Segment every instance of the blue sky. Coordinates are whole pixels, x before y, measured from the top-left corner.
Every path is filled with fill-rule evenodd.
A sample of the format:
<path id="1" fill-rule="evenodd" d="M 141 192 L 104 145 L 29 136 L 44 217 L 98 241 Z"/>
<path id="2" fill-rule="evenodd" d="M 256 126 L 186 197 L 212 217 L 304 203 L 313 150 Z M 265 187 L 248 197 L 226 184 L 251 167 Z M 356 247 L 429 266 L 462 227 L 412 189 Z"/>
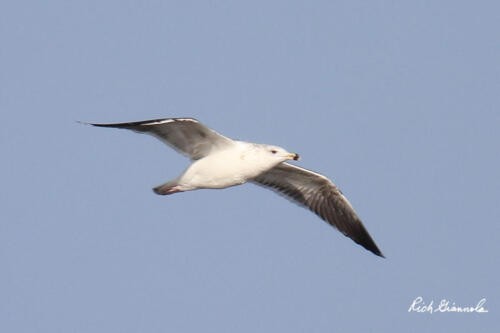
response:
<path id="1" fill-rule="evenodd" d="M 466 2 L 462 1 L 322 1 L 312 2 L 286 1 L 4 1 L 0 6 L 0 106 L 3 128 L 0 132 L 2 190 L 0 208 L 0 332 L 226 332 L 493 331 L 498 327 L 499 289 L 497 285 L 499 243 L 500 143 L 500 5 L 493 1 Z M 194 117 L 230 138 L 280 145 L 301 155 L 298 165 L 320 172 L 331 178 L 348 197 L 387 259 L 381 259 L 353 243 L 313 214 L 268 191 L 250 184 L 223 190 L 203 190 L 163 197 L 154 195 L 151 188 L 177 176 L 190 162 L 153 138 L 125 131 L 81 126 L 74 121 L 117 122 L 149 119 L 161 117 Z M 489 314 L 408 313 L 409 304 L 418 296 L 436 303 L 444 298 L 463 306 L 474 305 L 484 297 Z"/>

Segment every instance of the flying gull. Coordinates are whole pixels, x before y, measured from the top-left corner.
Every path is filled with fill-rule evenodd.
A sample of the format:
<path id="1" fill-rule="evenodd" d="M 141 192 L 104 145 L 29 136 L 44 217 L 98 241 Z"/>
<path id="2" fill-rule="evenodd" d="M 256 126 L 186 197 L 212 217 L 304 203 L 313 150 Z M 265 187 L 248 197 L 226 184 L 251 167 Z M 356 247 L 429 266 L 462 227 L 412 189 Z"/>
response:
<path id="1" fill-rule="evenodd" d="M 273 190 L 294 202 L 309 209 L 352 240 L 378 256 L 384 257 L 367 231 L 349 202 L 338 188 L 325 176 L 285 162 L 289 160 L 299 160 L 299 154 L 291 153 L 280 147 L 276 146 L 232 140 L 205 126 L 194 118 L 168 118 L 135 122 L 107 124 L 83 123 L 90 125 L 102 127 L 122 128 L 153 135 L 180 153 L 190 158 L 193 162 L 180 176 L 154 188 L 154 192 L 160 195 L 164 195 L 204 188 L 211 189 L 219 189 L 250 182 Z"/>

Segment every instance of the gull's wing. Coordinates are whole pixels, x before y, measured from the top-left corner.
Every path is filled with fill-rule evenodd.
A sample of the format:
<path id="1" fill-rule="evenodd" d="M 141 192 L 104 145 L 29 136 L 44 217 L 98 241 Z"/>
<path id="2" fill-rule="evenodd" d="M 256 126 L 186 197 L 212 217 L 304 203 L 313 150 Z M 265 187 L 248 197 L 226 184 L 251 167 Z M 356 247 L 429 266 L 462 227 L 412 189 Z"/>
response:
<path id="1" fill-rule="evenodd" d="M 282 163 L 277 166 L 253 179 L 254 183 L 267 187 L 285 196 L 289 199 L 299 204 L 308 208 L 330 224 L 335 227 L 345 235 L 368 250 L 379 256 L 384 257 L 367 231 L 351 205 L 341 192 L 330 180 L 323 176 L 308 170 L 286 163 Z"/>
<path id="2" fill-rule="evenodd" d="M 144 133 L 153 135 L 179 152 L 189 157 L 193 160 L 199 159 L 208 155 L 212 150 L 216 150 L 232 144 L 232 140 L 219 134 L 205 126 L 193 118 L 166 118 L 135 122 L 106 124 L 100 124 L 90 123 L 89 125 L 101 127 L 107 127 L 129 129 L 139 133 Z"/>

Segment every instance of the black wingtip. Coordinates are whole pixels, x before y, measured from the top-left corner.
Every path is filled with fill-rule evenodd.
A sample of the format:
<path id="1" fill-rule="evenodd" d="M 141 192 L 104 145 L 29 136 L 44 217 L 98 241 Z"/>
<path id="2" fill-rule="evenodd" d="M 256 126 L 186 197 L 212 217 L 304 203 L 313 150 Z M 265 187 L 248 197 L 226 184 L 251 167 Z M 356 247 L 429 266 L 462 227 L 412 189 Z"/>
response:
<path id="1" fill-rule="evenodd" d="M 357 233 L 356 232 L 356 236 L 352 235 L 351 236 L 347 235 L 345 235 L 349 237 L 367 250 L 380 257 L 385 258 L 385 257 L 376 244 L 366 229 L 361 223 L 361 221 L 359 221 L 360 223 L 360 227 Z"/>
<path id="2" fill-rule="evenodd" d="M 367 250 L 380 257 L 385 259 L 386 258 L 385 256 L 379 249 L 373 241 L 372 239 L 365 239 L 361 241 L 359 240 L 354 240 L 353 238 L 353 240 Z"/>
<path id="3" fill-rule="evenodd" d="M 386 258 L 371 238 L 370 236 L 370 239 L 366 242 L 360 243 L 364 248 L 370 251 L 374 254 L 385 259 Z"/>
<path id="4" fill-rule="evenodd" d="M 80 124 L 89 126 L 106 127 L 112 127 L 107 124 L 101 124 L 89 123 L 77 120 L 76 122 Z"/>
<path id="5" fill-rule="evenodd" d="M 381 251 L 379 249 L 371 237 L 367 232 L 366 234 L 366 238 L 359 242 L 357 243 L 359 244 L 374 254 L 380 257 L 385 258 L 385 257 Z"/>
<path id="6" fill-rule="evenodd" d="M 386 259 L 385 255 L 379 250 L 377 248 L 377 251 L 372 251 L 374 254 L 382 258 Z"/>
<path id="7" fill-rule="evenodd" d="M 108 124 L 94 123 L 90 123 L 79 121 L 76 122 L 85 125 L 99 127 L 113 128 L 117 128 L 130 129 L 130 127 L 134 126 L 135 123 L 124 123 Z"/>

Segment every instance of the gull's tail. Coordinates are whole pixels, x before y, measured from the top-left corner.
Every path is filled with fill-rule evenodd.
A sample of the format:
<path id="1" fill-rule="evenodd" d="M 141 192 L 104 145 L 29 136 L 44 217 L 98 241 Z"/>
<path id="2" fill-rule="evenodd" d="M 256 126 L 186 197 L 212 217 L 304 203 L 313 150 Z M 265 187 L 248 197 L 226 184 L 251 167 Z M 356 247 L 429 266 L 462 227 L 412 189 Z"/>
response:
<path id="1" fill-rule="evenodd" d="M 153 190 L 156 194 L 161 195 L 167 195 L 179 192 L 187 191 L 192 189 L 193 188 L 188 188 L 179 184 L 178 184 L 177 180 L 173 180 L 153 188 Z"/>

